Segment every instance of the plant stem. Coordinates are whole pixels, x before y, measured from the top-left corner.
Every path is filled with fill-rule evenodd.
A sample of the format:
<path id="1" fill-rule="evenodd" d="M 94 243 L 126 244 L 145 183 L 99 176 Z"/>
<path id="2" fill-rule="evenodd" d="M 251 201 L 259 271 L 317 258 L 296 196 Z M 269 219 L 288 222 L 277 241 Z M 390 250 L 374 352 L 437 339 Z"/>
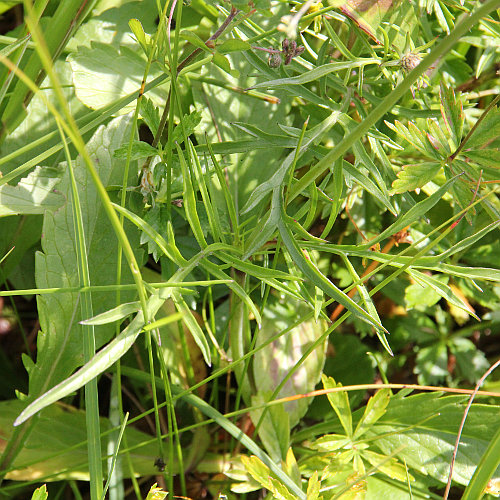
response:
<path id="1" fill-rule="evenodd" d="M 156 134 L 152 143 L 153 148 L 157 146 L 163 133 L 168 116 L 170 107 L 171 92 L 169 92 L 161 120 Z M 220 27 L 216 31 L 205 43 L 209 47 L 213 44 L 209 43 L 217 40 L 240 11 L 233 7 L 231 11 Z M 180 62 L 176 70 L 177 76 L 183 68 L 203 50 L 197 47 L 196 49 Z M 143 168 L 147 168 L 150 164 L 151 158 L 149 158 Z"/>

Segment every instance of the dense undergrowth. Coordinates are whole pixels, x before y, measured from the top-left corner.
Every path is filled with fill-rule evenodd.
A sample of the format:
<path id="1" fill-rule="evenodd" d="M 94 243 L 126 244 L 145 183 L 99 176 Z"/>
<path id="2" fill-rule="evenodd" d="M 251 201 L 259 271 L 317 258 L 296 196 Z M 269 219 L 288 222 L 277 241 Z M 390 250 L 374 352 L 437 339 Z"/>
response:
<path id="1" fill-rule="evenodd" d="M 500 0 L 332 0 L 321 2 L 165 0 L 27 0 L 1 3 L 0 72 L 0 245 L 1 311 L 0 494 L 7 498 L 128 498 L 325 499 L 474 498 L 500 494 L 498 376 L 493 371 L 500 354 L 500 201 L 497 194 L 500 160 L 499 62 Z"/>

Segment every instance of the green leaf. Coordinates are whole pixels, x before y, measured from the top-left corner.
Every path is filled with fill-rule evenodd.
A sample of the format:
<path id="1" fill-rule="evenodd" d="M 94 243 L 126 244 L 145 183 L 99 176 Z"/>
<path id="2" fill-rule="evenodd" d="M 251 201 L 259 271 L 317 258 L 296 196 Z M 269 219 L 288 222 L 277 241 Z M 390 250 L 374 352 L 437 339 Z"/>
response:
<path id="1" fill-rule="evenodd" d="M 221 69 L 225 72 L 229 74 L 231 74 L 231 66 L 229 60 L 223 55 L 217 52 L 216 51 L 213 55 L 213 62 Z"/>
<path id="2" fill-rule="evenodd" d="M 298 158 L 315 142 L 321 139 L 337 122 L 342 114 L 338 111 L 333 112 L 324 120 L 306 134 L 302 144 L 301 144 L 299 135 L 298 141 L 295 146 L 295 151 L 290 153 L 281 163 L 268 180 L 259 184 L 256 188 L 250 195 L 245 205 L 242 209 L 242 213 L 246 213 L 250 211 L 259 204 L 266 195 L 283 184 L 284 179 L 290 169 Z M 267 137 L 270 135 L 254 127 L 245 128 L 244 124 L 236 124 L 243 130 L 262 137 Z M 300 151 L 296 150 L 300 145 Z"/>
<path id="3" fill-rule="evenodd" d="M 347 437 L 351 438 L 353 436 L 352 419 L 352 415 L 347 391 L 340 391 L 338 392 L 332 392 L 327 394 L 327 398 L 338 417 Z M 333 389 L 342 387 L 342 384 L 336 383 L 333 378 L 322 375 L 322 378 L 324 389 Z"/>
<path id="4" fill-rule="evenodd" d="M 231 264 L 231 266 L 258 279 L 266 280 L 277 279 L 293 281 L 301 280 L 301 278 L 282 271 L 246 262 L 232 255 L 228 252 L 218 252 L 218 258 L 227 263 Z"/>
<path id="5" fill-rule="evenodd" d="M 250 195 L 245 205 L 242 209 L 243 214 L 250 211 L 262 202 L 263 198 L 272 191 L 281 186 L 286 175 L 293 162 L 294 153 L 290 153 L 276 170 L 272 176 L 266 181 L 259 185 Z"/>
<path id="6" fill-rule="evenodd" d="M 3 276 L 10 279 L 12 284 L 18 289 L 27 288 L 35 288 L 34 267 L 34 257 L 37 245 L 40 240 L 42 228 L 43 216 L 11 216 L 2 219 L 0 226 L 0 256 Z M 31 273 L 27 269 L 32 269 Z"/>
<path id="7" fill-rule="evenodd" d="M 245 291 L 243 287 L 239 285 L 236 281 L 230 279 L 230 277 L 222 271 L 219 267 L 212 263 L 208 259 L 204 259 L 200 264 L 209 272 L 218 279 L 225 280 L 227 281 L 227 286 L 238 296 L 239 296 L 253 314 L 260 328 L 262 322 L 260 313 L 258 309 L 250 297 Z M 208 249 L 216 247 L 215 245 L 211 245 Z"/>
<path id="8" fill-rule="evenodd" d="M 352 442 L 351 438 L 344 434 L 325 434 L 320 437 L 311 443 L 311 447 L 321 452 L 325 452 L 330 453 L 343 448 L 350 445 Z"/>
<path id="9" fill-rule="evenodd" d="M 251 49 L 251 45 L 249 43 L 239 39 L 228 39 L 221 44 L 216 47 L 217 51 L 222 54 L 226 54 L 232 52 L 242 51 Z"/>
<path id="10" fill-rule="evenodd" d="M 354 432 L 354 436 L 357 440 L 361 436 L 376 422 L 383 416 L 389 403 L 391 394 L 389 389 L 382 389 L 369 399 L 364 411 L 363 415 L 358 423 Z"/>
<path id="11" fill-rule="evenodd" d="M 42 409 L 84 386 L 89 381 L 96 377 L 111 366 L 129 350 L 144 327 L 144 317 L 142 309 L 127 327 L 105 347 L 98 352 L 93 358 L 75 373 L 39 397 L 27 406 L 13 424 L 19 425 Z M 151 318 L 155 315 L 166 299 L 171 297 L 174 289 L 164 289 L 160 297 L 154 293 L 147 301 L 147 316 Z M 204 256 L 202 252 L 192 258 L 171 277 L 170 281 L 176 283 L 183 280 L 195 267 L 199 265 Z M 170 321 L 178 321 L 180 317 L 178 314 L 173 314 L 161 320 L 161 325 L 165 325 Z M 50 362 L 57 361 L 57 353 L 54 353 Z M 32 367 L 29 372 L 32 377 L 36 367 Z"/>
<path id="12" fill-rule="evenodd" d="M 32 500 L 47 500 L 48 496 L 46 485 L 45 484 L 40 487 L 36 489 L 32 496 Z"/>
<path id="13" fill-rule="evenodd" d="M 168 492 L 164 491 L 161 487 L 157 487 L 157 483 L 154 483 L 149 490 L 147 495 L 146 500 L 164 500 L 168 494 Z"/>
<path id="14" fill-rule="evenodd" d="M 245 467 L 254 479 L 271 492 L 276 499 L 281 500 L 295 500 L 296 496 L 292 495 L 285 485 L 271 476 L 271 471 L 260 459 L 255 456 L 247 457 L 242 455 L 241 459 Z"/>
<path id="15" fill-rule="evenodd" d="M 129 26 L 136 38 L 138 42 L 141 46 L 145 54 L 148 55 L 150 38 L 144 31 L 144 29 L 141 23 L 138 19 L 130 19 Z"/>
<path id="16" fill-rule="evenodd" d="M 178 265 L 183 267 L 188 263 L 182 256 L 176 246 L 170 222 L 167 223 L 167 234 L 169 242 L 153 227 L 134 213 L 119 205 L 114 204 L 114 209 L 121 213 L 140 229 L 141 229 L 148 238 L 154 242 L 158 249 L 161 252 Z M 158 229 L 162 230 L 162 225 Z"/>
<path id="17" fill-rule="evenodd" d="M 441 158 L 439 154 L 436 150 L 423 131 L 421 130 L 410 121 L 407 127 L 397 120 L 393 124 L 385 120 L 385 124 L 417 149 L 428 158 L 439 161 Z"/>
<path id="18" fill-rule="evenodd" d="M 307 489 L 307 500 L 319 500 L 323 498 L 319 496 L 321 484 L 321 482 L 318 478 L 318 473 L 316 470 L 309 479 Z"/>
<path id="19" fill-rule="evenodd" d="M 59 168 L 38 167 L 26 177 L 20 180 L 17 186 L 5 185 L 0 186 L 0 217 L 4 216 L 20 214 L 44 214 L 45 212 L 54 211 L 66 204 L 67 197 L 55 189 L 63 174 L 63 169 Z"/>
<path id="20" fill-rule="evenodd" d="M 193 85 L 192 92 L 197 102 L 204 103 L 202 109 L 202 123 L 197 134 L 197 140 L 200 145 L 195 148 L 201 153 L 207 150 L 205 143 L 209 141 L 215 154 L 226 154 L 219 148 L 217 130 L 225 140 L 229 148 L 228 153 L 238 155 L 231 157 L 231 166 L 224 171 L 222 179 L 218 179 L 220 198 L 213 201 L 222 212 L 231 214 L 232 208 L 228 210 L 227 203 L 234 205 L 235 214 L 239 214 L 251 193 L 271 176 L 282 161 L 282 150 L 278 148 L 270 149 L 268 140 L 262 144 L 263 148 L 258 147 L 256 138 L 247 139 L 249 137 L 231 123 L 242 121 L 256 124 L 266 132 L 271 133 L 276 132 L 276 123 L 290 124 L 291 117 L 289 113 L 292 98 L 282 93 L 277 93 L 280 103 L 270 103 L 256 99 L 250 96 L 212 85 L 203 84 L 202 88 Z M 248 88 L 254 81 L 247 57 L 253 57 L 252 51 L 233 53 L 228 55 L 234 68 L 240 71 L 240 78 L 229 77 L 214 65 L 207 66 L 207 76 L 213 79 L 226 81 L 231 87 Z M 219 122 L 217 129 L 213 126 L 213 116 L 225 118 Z M 252 211 L 240 217 L 238 224 L 252 216 Z M 226 190 L 231 193 L 234 199 L 228 202 L 226 198 Z M 245 148 L 237 146 L 244 136 Z M 290 147 L 294 148 L 297 142 L 294 138 Z M 279 23 L 279 15 L 274 18 Z M 233 230 L 237 226 L 233 224 Z"/>
<path id="21" fill-rule="evenodd" d="M 274 189 L 271 204 L 271 209 L 255 228 L 246 241 L 245 250 L 242 259 L 246 260 L 247 259 L 261 248 L 265 243 L 271 239 L 277 228 L 280 217 L 280 200 L 279 189 Z"/>
<path id="22" fill-rule="evenodd" d="M 37 398 L 24 409 L 17 418 L 13 425 L 19 425 L 41 410 L 84 386 L 88 382 L 99 375 L 111 366 L 129 350 L 144 327 L 144 318 L 141 310 L 129 325 L 113 340 L 102 349 L 85 365 L 72 375 Z M 165 300 L 153 295 L 148 301 L 147 307 L 149 316 L 153 317 Z M 37 364 L 30 371 L 30 380 L 40 372 L 40 362 L 37 358 Z M 172 315 L 171 320 L 175 321 L 179 320 L 179 315 Z M 65 362 L 64 368 L 68 368 L 68 362 Z M 58 375 L 62 368 L 58 366 Z M 57 360 L 57 356 L 53 355 L 53 359 Z"/>
<path id="23" fill-rule="evenodd" d="M 73 73 L 73 79 L 77 98 L 87 106 L 93 109 L 99 109 L 139 89 L 143 78 L 146 61 L 134 51 L 124 46 L 120 50 L 110 45 L 93 42 L 90 48 L 84 47 L 79 47 L 78 52 L 70 55 L 69 60 Z M 164 86 L 156 88 L 148 92 L 148 96 L 158 107 L 163 106 L 167 98 L 167 92 Z M 162 72 L 154 65 L 148 75 L 148 82 L 159 76 Z M 135 110 L 135 101 L 120 110 L 120 115 Z"/>
<path id="24" fill-rule="evenodd" d="M 136 140 L 132 144 L 132 148 L 130 158 L 132 160 L 136 160 L 148 157 L 153 156 L 153 157 L 159 154 L 158 150 L 149 144 L 145 142 Z M 120 159 L 126 159 L 128 155 L 129 144 L 127 143 L 114 150 L 113 157 Z"/>
<path id="25" fill-rule="evenodd" d="M 369 242 L 371 246 L 396 233 L 401 230 L 410 225 L 415 221 L 424 216 L 433 206 L 437 204 L 450 187 L 455 183 L 458 178 L 458 175 L 448 181 L 437 189 L 432 195 L 413 206 L 405 213 L 399 216 L 396 222 L 394 223 L 375 238 Z"/>
<path id="26" fill-rule="evenodd" d="M 441 168 L 441 164 L 437 162 L 423 162 L 418 164 L 405 165 L 397 174 L 398 179 L 392 182 L 392 186 L 391 195 L 396 194 L 400 194 L 405 192 L 412 191 L 423 186 L 432 180 L 439 172 Z"/>
<path id="27" fill-rule="evenodd" d="M 440 481 L 446 482 L 449 471 L 449 465 L 456 438 L 456 434 L 463 416 L 467 397 L 459 396 L 439 397 L 439 392 L 405 397 L 392 398 L 386 412 L 376 424 L 368 431 L 367 436 L 377 436 L 377 447 L 386 455 L 394 454 L 401 461 L 405 461 L 409 467 Z M 492 405 L 472 405 L 465 424 L 454 468 L 453 480 L 462 485 L 468 484 L 478 463 L 496 433 L 500 407 Z M 394 434 L 395 427 L 399 431 Z"/>
<path id="28" fill-rule="evenodd" d="M 160 122 L 160 116 L 159 109 L 153 102 L 153 101 L 145 96 L 144 95 L 141 101 L 140 113 L 142 118 L 150 130 L 153 135 L 156 135 Z"/>
<path id="29" fill-rule="evenodd" d="M 176 144 L 177 151 L 179 156 L 182 173 L 183 183 L 183 197 L 186 216 L 198 244 L 201 248 L 205 248 L 207 245 L 203 232 L 196 206 L 197 206 L 195 193 L 191 176 L 191 169 L 189 164 L 186 160 L 182 151 L 178 143 Z M 187 149 L 188 161 L 190 161 L 190 151 Z"/>
<path id="30" fill-rule="evenodd" d="M 450 145 L 449 137 L 446 136 L 445 131 L 442 126 L 438 121 L 434 119 L 429 118 L 426 120 L 428 129 L 427 136 L 428 139 L 443 158 L 448 158 L 452 152 Z M 455 144 L 451 146 L 455 149 Z"/>
<path id="31" fill-rule="evenodd" d="M 188 115 L 184 115 L 183 119 L 181 124 L 177 125 L 174 129 L 172 139 L 173 143 L 177 142 L 177 143 L 181 144 L 183 142 L 185 137 L 189 137 L 197 128 L 201 121 L 202 115 L 201 111 L 194 111 Z"/>
<path id="32" fill-rule="evenodd" d="M 88 480 L 89 474 L 88 464 L 87 433 L 85 419 L 85 411 L 66 405 L 55 405 L 41 412 L 28 439 L 27 445 L 21 449 L 13 464 L 13 470 L 9 472 L 8 478 L 18 481 L 32 481 L 34 473 L 39 478 L 49 477 L 53 480 L 68 480 L 78 478 Z M 128 445 L 135 448 L 130 457 L 135 475 L 150 475 L 158 472 L 154 466 L 154 460 L 157 455 L 156 443 L 151 442 L 148 435 L 127 425 L 125 432 Z M 18 400 L 5 400 L 0 403 L 0 431 L 6 440 L 10 439 L 14 430 L 13 423 L 15 418 L 22 410 L 24 403 Z M 101 431 L 108 432 L 112 427 L 108 418 L 100 417 Z M 106 454 L 106 440 L 103 436 L 102 441 L 103 456 Z M 124 476 L 130 477 L 129 469 L 124 467 Z"/>
<path id="33" fill-rule="evenodd" d="M 290 444 L 290 419 L 288 413 L 283 405 L 273 406 L 250 411 L 250 416 L 255 426 L 259 421 L 258 435 L 271 459 L 278 463 L 284 459 Z M 259 390 L 258 394 L 252 396 L 251 400 L 251 404 L 255 406 L 263 404 L 271 400 L 272 392 L 268 392 Z M 264 413 L 262 421 L 261 418 Z"/>
<path id="34" fill-rule="evenodd" d="M 497 105 L 491 109 L 491 110 L 479 124 L 466 144 L 466 149 L 481 149 L 487 146 L 500 147 L 500 109 Z"/>
<path id="35" fill-rule="evenodd" d="M 441 295 L 436 292 L 429 286 L 425 286 L 419 283 L 413 283 L 415 284 L 408 285 L 405 290 L 405 301 L 407 309 L 410 310 L 416 307 L 424 308 L 429 307 L 434 305 L 441 299 Z"/>
<path id="36" fill-rule="evenodd" d="M 451 352 L 456 358 L 457 375 L 463 379 L 472 382 L 476 383 L 488 369 L 490 365 L 484 353 L 478 349 L 472 341 L 465 338 L 455 337 L 449 343 L 449 347 Z"/>
<path id="37" fill-rule="evenodd" d="M 167 235 L 168 219 L 168 209 L 162 204 L 156 204 L 148 210 L 144 217 L 144 223 L 148 224 L 152 230 L 156 232 L 157 235 Z M 164 238 L 160 245 L 159 245 L 154 237 L 147 232 L 143 231 L 139 240 L 141 244 L 147 244 L 148 250 L 148 254 L 152 255 L 155 261 L 158 262 L 159 258 L 164 255 L 164 249 L 169 247 L 169 254 L 172 255 L 172 246 L 167 244 Z"/>
<path id="38" fill-rule="evenodd" d="M 177 309 L 182 316 L 184 322 L 189 329 L 205 360 L 208 366 L 211 366 L 211 359 L 210 348 L 206 339 L 205 335 L 202 330 L 193 314 L 182 297 L 180 293 L 172 290 L 171 295 Z"/>
<path id="39" fill-rule="evenodd" d="M 408 272 L 414 279 L 424 283 L 431 287 L 433 291 L 445 299 L 450 303 L 466 312 L 480 322 L 479 318 L 470 307 L 454 294 L 452 290 L 447 284 L 447 280 L 440 280 L 416 270 L 412 270 Z"/>
<path id="40" fill-rule="evenodd" d="M 500 148 L 495 149 L 473 150 L 467 150 L 463 155 L 474 161 L 484 168 L 489 168 L 494 169 L 495 174 L 497 174 L 498 166 L 498 158 L 500 154 Z"/>
<path id="41" fill-rule="evenodd" d="M 380 319 L 376 308 L 366 288 L 363 284 L 357 285 L 358 292 L 367 311 L 373 319 L 380 323 Z M 344 254 L 341 257 L 347 268 L 352 277 L 352 282 L 359 282 L 360 278 L 356 272 L 354 267 Z M 377 331 L 377 335 L 380 341 L 388 353 L 393 357 L 393 353 L 388 342 L 384 332 Z"/>
<path id="42" fill-rule="evenodd" d="M 456 148 L 460 144 L 462 136 L 464 119 L 463 108 L 462 103 L 459 97 L 456 97 L 453 88 L 447 87 L 443 81 L 440 82 L 440 105 L 441 113 L 447 129 Z"/>
<path id="43" fill-rule="evenodd" d="M 190 43 L 195 47 L 209 53 L 212 53 L 212 51 L 198 35 L 192 31 L 186 30 L 181 30 L 180 34 L 180 38 L 184 39 Z"/>
<path id="44" fill-rule="evenodd" d="M 140 310 L 141 306 L 139 301 L 134 301 L 136 302 L 123 303 L 112 309 L 107 311 L 88 319 L 80 321 L 80 324 L 85 325 L 101 325 L 110 323 L 118 321 L 128 316 L 128 315 L 136 313 Z"/>
<path id="45" fill-rule="evenodd" d="M 434 345 L 420 349 L 417 355 L 415 371 L 418 375 L 418 383 L 425 385 L 437 385 L 443 382 L 449 374 L 448 369 L 448 356 L 447 347 L 442 341 Z"/>
<path id="46" fill-rule="evenodd" d="M 343 163 L 345 171 L 347 172 L 358 181 L 363 188 L 373 195 L 376 199 L 380 200 L 389 211 L 394 215 L 396 215 L 396 210 L 393 206 L 390 200 L 386 185 L 379 172 L 377 167 L 370 156 L 369 156 L 361 142 L 356 142 L 352 147 L 358 161 L 369 170 L 376 180 L 376 185 L 355 166 L 354 169 L 348 161 Z"/>
<path id="47" fill-rule="evenodd" d="M 157 7 L 156 0 L 98 0 L 92 10 L 92 15 L 88 17 L 68 43 L 67 48 L 72 53 L 77 51 L 80 46 L 90 47 L 91 43 L 97 41 L 117 47 L 124 45 L 137 50 L 137 43 L 130 21 L 138 22 L 142 25 L 138 28 L 144 31 L 146 41 L 150 40 L 150 33 L 154 33 L 157 28 Z"/>
<path id="48" fill-rule="evenodd" d="M 0 55 L 7 57 L 8 56 L 19 48 L 27 44 L 27 42 L 31 40 L 31 36 L 32 35 L 28 34 L 10 43 L 0 50 Z M 9 2 L 0 2 L 0 13 L 3 13 L 3 11 L 10 9 L 13 5 L 22 3 L 22 0 L 17 1 Z M 4 5 L 7 3 L 11 3 L 11 5 Z"/>
<path id="49" fill-rule="evenodd" d="M 366 4 L 350 0 L 328 0 L 328 4 L 337 8 L 351 19 L 366 33 L 380 45 L 383 43 L 378 40 L 380 36 L 377 31 L 382 22 L 388 18 L 393 11 L 403 10 L 412 10 L 410 5 L 405 9 L 398 9 L 399 4 L 399 0 L 373 0 Z M 396 25 L 399 26 L 402 24 L 400 20 Z M 390 26 L 393 23 L 386 23 Z"/>
<path id="50" fill-rule="evenodd" d="M 377 471 L 377 472 L 385 475 L 392 479 L 398 480 L 402 482 L 406 482 L 413 479 L 408 473 L 408 471 L 404 464 L 398 463 L 397 459 L 382 455 L 369 450 L 364 450 L 362 453 L 363 458 L 369 462 Z"/>

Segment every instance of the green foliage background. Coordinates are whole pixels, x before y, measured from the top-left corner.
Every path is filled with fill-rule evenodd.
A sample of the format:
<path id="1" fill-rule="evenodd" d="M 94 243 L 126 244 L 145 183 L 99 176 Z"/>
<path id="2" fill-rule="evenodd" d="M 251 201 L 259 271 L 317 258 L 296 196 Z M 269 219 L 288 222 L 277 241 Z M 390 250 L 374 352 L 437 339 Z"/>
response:
<path id="1" fill-rule="evenodd" d="M 498 358 L 500 271 L 498 256 L 500 125 L 498 68 L 499 1 L 437 0 L 306 3 L 205 1 L 0 1 L 0 12 L 16 4 L 25 21 L 0 37 L 1 89 L 0 261 L 5 315 L 20 338 L 28 319 L 16 310 L 30 298 L 39 320 L 35 352 L 25 336 L 23 348 L 4 348 L 6 387 L 0 426 L 5 441 L 0 467 L 3 490 L 11 497 L 30 497 L 34 482 L 49 482 L 50 497 L 70 489 L 77 498 L 88 484 L 91 499 L 162 496 L 135 478 L 157 475 L 170 496 L 228 498 L 433 498 L 445 489 L 458 432 L 462 432 L 452 475 L 454 487 L 470 499 L 498 491 L 498 407 L 491 395 L 471 406 L 463 430 L 460 425 L 469 397 L 439 392 L 471 390 Z M 201 493 L 193 490 L 195 475 L 209 474 Z M 23 350 L 22 367 L 8 354 Z M 410 394 L 417 384 L 431 393 Z M 25 378 L 24 386 L 11 378 L 14 372 Z M 484 388 L 497 389 L 494 375 Z M 41 488 L 32 498 L 47 498 Z"/>

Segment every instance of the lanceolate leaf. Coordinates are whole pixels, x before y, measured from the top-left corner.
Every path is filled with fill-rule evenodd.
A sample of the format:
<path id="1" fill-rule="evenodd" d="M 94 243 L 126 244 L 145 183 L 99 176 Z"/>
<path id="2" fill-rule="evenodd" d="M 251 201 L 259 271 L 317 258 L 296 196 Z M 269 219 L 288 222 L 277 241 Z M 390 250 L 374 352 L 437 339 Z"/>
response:
<path id="1" fill-rule="evenodd" d="M 360 59 L 360 60 L 341 62 L 330 63 L 306 72 L 298 76 L 294 77 L 273 80 L 259 83 L 250 88 L 252 89 L 259 88 L 272 88 L 285 87 L 289 85 L 301 85 L 313 81 L 315 81 L 331 73 L 343 70 L 358 68 L 370 64 L 379 64 L 381 60 L 375 59 Z"/>
<path id="2" fill-rule="evenodd" d="M 15 421 L 14 425 L 20 424 L 42 409 L 84 386 L 90 380 L 96 377 L 112 365 L 128 351 L 145 325 L 143 312 L 139 311 L 132 321 L 118 336 L 99 352 L 86 364 L 71 376 L 39 397 L 27 406 Z M 161 295 L 153 295 L 148 299 L 147 312 L 149 318 L 153 318 L 161 306 L 174 290 L 166 288 Z M 200 253 L 193 257 L 185 266 L 181 268 L 171 277 L 171 281 L 176 283 L 184 280 L 189 273 L 197 266 L 204 255 Z M 179 315 L 173 314 L 166 320 L 179 321 Z M 31 369 L 30 376 L 35 371 Z M 162 325 L 167 324 L 163 320 Z"/>
<path id="3" fill-rule="evenodd" d="M 105 324 L 117 321 L 122 319 L 126 317 L 131 314 L 139 312 L 141 306 L 139 301 L 134 301 L 136 302 L 123 303 L 116 307 L 110 310 L 100 314 L 88 319 L 81 321 L 80 324 L 87 325 L 98 325 Z"/>
<path id="4" fill-rule="evenodd" d="M 210 349 L 204 333 L 203 332 L 196 319 L 188 307 L 182 296 L 178 292 L 174 291 L 172 294 L 172 298 L 178 310 L 182 315 L 184 322 L 189 329 L 196 343 L 200 349 L 207 364 L 211 367 L 211 358 Z"/>
<path id="5" fill-rule="evenodd" d="M 310 282 L 322 290 L 326 294 L 348 309 L 358 318 L 373 326 L 378 330 L 386 331 L 387 330 L 349 297 L 339 289 L 314 266 L 310 260 L 306 258 L 303 252 L 294 237 L 286 222 L 287 216 L 283 212 L 278 222 L 279 231 L 284 243 L 294 262 Z"/>
<path id="6" fill-rule="evenodd" d="M 132 346 L 144 325 L 144 318 L 141 310 L 129 325 L 118 336 L 99 352 L 86 364 L 71 376 L 64 380 L 34 401 L 23 410 L 15 421 L 13 425 L 19 425 L 42 409 L 59 400 L 84 386 L 88 382 L 100 374 L 107 369 L 125 354 Z M 157 296 L 152 296 L 148 302 L 148 313 L 150 317 L 154 315 L 165 301 Z M 176 315 L 175 321 L 179 319 Z"/>

